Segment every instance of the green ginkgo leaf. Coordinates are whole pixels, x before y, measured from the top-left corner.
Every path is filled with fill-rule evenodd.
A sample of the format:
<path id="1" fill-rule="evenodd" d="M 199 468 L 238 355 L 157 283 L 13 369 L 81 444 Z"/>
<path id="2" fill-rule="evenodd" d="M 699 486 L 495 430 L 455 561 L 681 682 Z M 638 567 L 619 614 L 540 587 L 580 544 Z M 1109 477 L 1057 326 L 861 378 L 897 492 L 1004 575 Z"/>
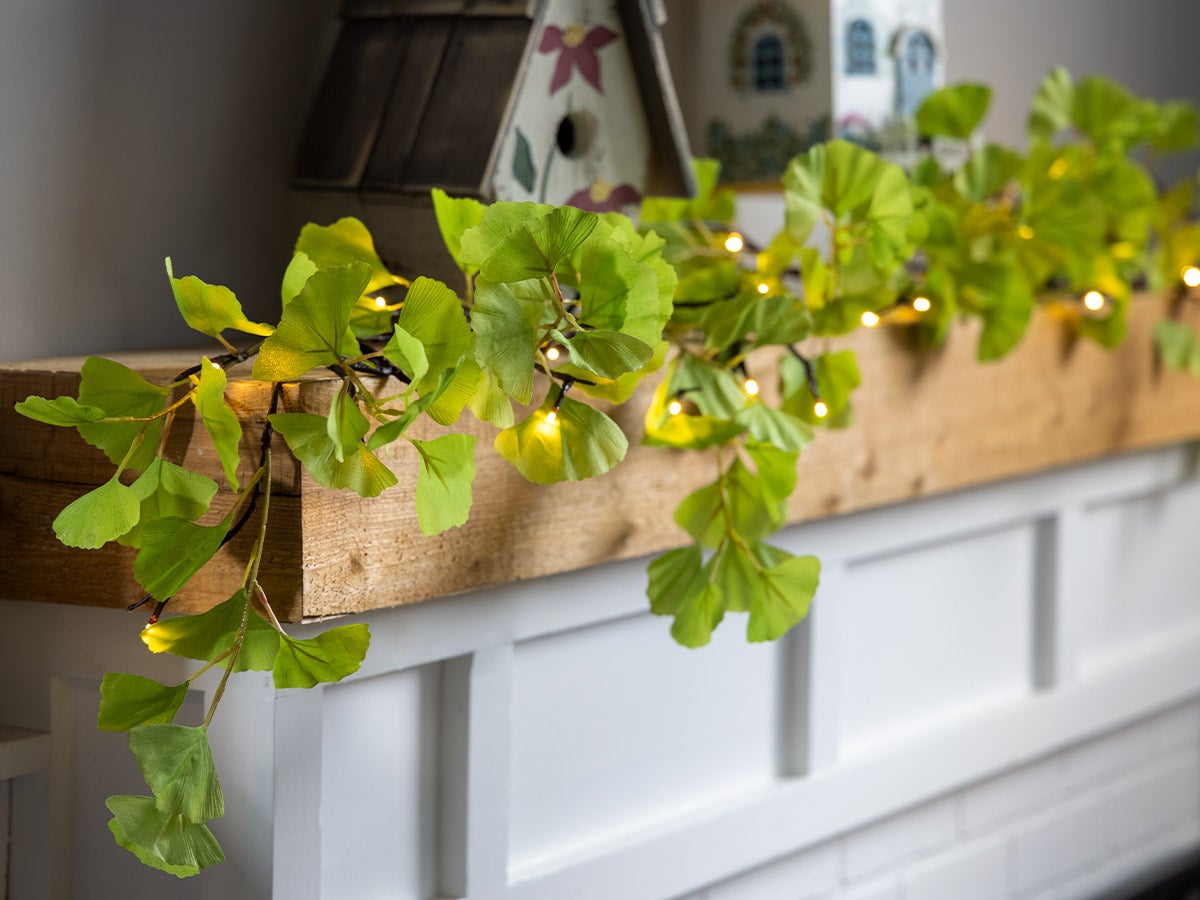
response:
<path id="1" fill-rule="evenodd" d="M 97 549 L 127 533 L 138 523 L 140 504 L 137 494 L 114 476 L 111 480 L 85 494 L 64 508 L 53 521 L 53 529 L 59 540 L 67 546 L 85 549 Z"/>
<path id="2" fill-rule="evenodd" d="M 146 591 L 157 600 L 164 601 L 175 595 L 219 550 L 232 523 L 228 518 L 216 525 L 202 526 L 179 517 L 169 516 L 147 523 L 142 531 L 140 552 L 134 561 L 134 576 Z"/>
<path id="3" fill-rule="evenodd" d="M 750 616 L 747 629 L 747 639 L 752 642 L 775 640 L 807 616 L 819 582 L 820 564 L 814 556 L 790 556 L 762 572 L 762 590 L 757 592 L 750 606 Z M 783 554 L 776 548 L 772 548 L 776 554 Z"/>
<path id="4" fill-rule="evenodd" d="M 510 232 L 480 264 L 480 273 L 486 280 L 494 282 L 515 282 L 548 276 L 588 238 L 599 222 L 597 214 L 570 207 L 554 207 L 548 212 L 514 228 Z"/>
<path id="5" fill-rule="evenodd" d="M 667 551 L 651 562 L 648 568 L 648 584 L 647 591 L 652 613 L 659 615 L 675 615 L 680 606 L 702 590 L 705 582 L 703 556 L 699 544 L 692 545 Z"/>
<path id="6" fill-rule="evenodd" d="M 180 878 L 197 875 L 201 870 L 224 861 L 224 855 L 217 841 L 205 824 L 192 822 L 180 815 L 166 815 L 157 809 L 154 798 L 129 795 L 117 795 L 108 798 L 105 803 L 114 816 L 107 824 L 117 844 L 135 855 L 142 863 Z"/>
<path id="7" fill-rule="evenodd" d="M 192 522 L 207 512 L 218 489 L 217 483 L 206 476 L 165 460 L 161 457 L 155 457 L 154 462 L 130 485 L 140 501 L 139 523 L 132 530 L 121 536 L 120 543 L 140 548 L 142 531 L 149 522 L 172 515 Z"/>
<path id="8" fill-rule="evenodd" d="M 971 137 L 986 115 L 991 101 L 992 89 L 986 85 L 973 83 L 961 83 L 937 90 L 926 97 L 916 114 L 916 123 L 919 134 L 927 136 L 944 136 L 965 140 Z"/>
<path id="9" fill-rule="evenodd" d="M 377 252 L 370 232 L 362 222 L 352 217 L 345 217 L 328 226 L 322 226 L 310 223 L 303 227 L 295 245 L 295 252 L 304 254 L 315 268 L 322 270 L 350 266 L 366 266 L 369 272 L 367 282 L 359 293 L 373 292 L 396 284 L 397 280 L 382 261 Z"/>
<path id="10" fill-rule="evenodd" d="M 116 422 L 99 421 L 77 427 L 79 434 L 89 444 L 102 450 L 113 464 L 120 465 L 140 435 L 141 443 L 128 459 L 127 467 L 140 471 L 145 469 L 157 453 L 157 446 L 162 427 L 162 418 L 148 419 L 161 413 L 169 393 L 167 389 L 150 383 L 128 367 L 111 360 L 88 356 L 82 366 L 78 401 L 81 406 L 102 408 L 109 418 L 144 419 L 148 421 Z"/>
<path id="11" fill-rule="evenodd" d="M 334 394 L 326 419 L 326 432 L 332 445 L 335 459 L 340 464 L 345 462 L 346 458 L 354 455 L 369 429 L 369 422 L 357 403 L 350 395 L 350 382 L 343 382 L 342 387 Z"/>
<path id="12" fill-rule="evenodd" d="M 479 280 L 476 287 L 471 323 L 475 336 L 475 355 L 480 367 L 490 371 L 490 376 L 506 395 L 524 405 L 531 400 L 536 350 L 535 330 L 545 305 L 529 294 L 514 292 L 512 286 Z"/>
<path id="13" fill-rule="evenodd" d="M 270 335 L 273 329 L 269 324 L 252 322 L 245 315 L 241 305 L 234 293 L 228 287 L 207 284 L 196 276 L 177 278 L 173 275 L 171 258 L 165 260 L 166 269 L 178 309 L 190 328 L 214 338 L 229 329 L 260 336 Z"/>
<path id="14" fill-rule="evenodd" d="M 201 823 L 224 815 L 224 802 L 212 757 L 205 726 L 193 727 L 170 724 L 139 725 L 129 731 L 129 744 L 145 781 L 154 793 L 156 808 L 166 816 L 180 815 L 187 821 Z"/>
<path id="15" fill-rule="evenodd" d="M 367 624 L 358 623 L 329 629 L 312 639 L 298 639 L 285 635 L 280 635 L 280 644 L 273 668 L 274 684 L 276 688 L 309 688 L 319 683 L 337 682 L 359 669 L 369 646 L 370 634 Z"/>
<path id="16" fill-rule="evenodd" d="M 682 647 L 697 648 L 705 645 L 710 642 L 713 631 L 722 621 L 726 607 L 719 588 L 710 581 L 704 585 L 700 591 L 684 600 L 677 609 L 671 629 L 671 635 Z"/>
<path id="17" fill-rule="evenodd" d="M 426 406 L 426 411 L 438 424 L 449 425 L 455 422 L 473 395 L 479 379 L 479 367 L 475 361 L 474 338 L 457 294 L 441 282 L 430 278 L 421 277 L 414 280 L 407 293 L 397 324 L 423 345 L 428 365 L 426 373 L 413 381 L 413 385 L 421 395 L 439 391 L 438 398 Z M 456 370 L 453 380 L 447 384 L 442 382 L 442 374 L 449 370 Z"/>
<path id="18" fill-rule="evenodd" d="M 567 349 L 573 364 L 581 369 L 604 378 L 613 379 L 638 370 L 652 358 L 654 351 L 652 347 L 630 335 L 609 331 L 580 331 L 568 336 L 555 328 L 550 334 Z"/>
<path id="19" fill-rule="evenodd" d="M 373 497 L 397 483 L 395 474 L 360 442 L 349 455 L 339 462 L 334 442 L 329 437 L 326 417 L 305 413 L 282 413 L 269 416 L 272 425 L 285 439 L 293 453 L 308 470 L 317 483 L 329 488 L 349 488 L 364 497 Z"/>
<path id="20" fill-rule="evenodd" d="M 552 391 L 540 408 L 527 419 L 499 433 L 495 440 L 495 447 L 500 456 L 514 465 L 528 481 L 545 484 L 588 478 L 602 474 L 624 458 L 628 445 L 626 437 L 617 425 L 601 411 L 567 397 L 563 397 L 556 411 L 553 407 L 553 397 L 556 392 Z"/>
<path id="21" fill-rule="evenodd" d="M 236 415 L 226 403 L 224 394 L 227 383 L 227 376 L 223 369 L 205 357 L 202 362 L 199 375 L 199 382 L 193 395 L 193 402 L 210 437 L 221 461 L 226 478 L 234 491 L 238 490 L 237 468 L 240 460 L 239 446 L 242 435 L 242 428 Z"/>
<path id="22" fill-rule="evenodd" d="M 132 674 L 120 673 L 106 673 L 103 678 L 100 691 L 101 697 L 97 721 L 98 730 L 124 732 L 141 725 L 170 723 L 186 698 L 189 686 L 188 682 L 172 686 L 163 685 L 151 679 Z"/>
<path id="23" fill-rule="evenodd" d="M 420 459 L 415 499 L 419 522 L 424 535 L 433 535 L 464 524 L 468 518 L 472 503 L 472 485 L 475 475 L 475 435 L 449 434 L 432 440 L 411 442 L 418 452 Z"/>
<path id="24" fill-rule="evenodd" d="M 464 272 L 468 274 L 477 267 L 466 265 L 460 261 L 463 234 L 480 223 L 486 209 L 485 205 L 472 198 L 452 198 L 439 188 L 434 188 L 431 193 L 434 212 L 443 241 L 450 255 Z"/>
<path id="25" fill-rule="evenodd" d="M 50 425 L 72 427 L 93 423 L 105 417 L 105 411 L 97 407 L 80 405 L 74 398 L 63 396 L 52 399 L 31 395 L 26 400 L 15 404 L 14 408 L 16 412 L 30 419 Z"/>
<path id="26" fill-rule="evenodd" d="M 202 614 L 167 617 L 143 629 L 140 637 L 152 653 L 166 653 L 190 659 L 212 660 L 231 648 L 244 618 L 247 624 L 242 645 L 234 665 L 234 671 L 263 671 L 272 669 L 279 644 L 279 632 L 247 606 L 245 590 L 239 590 L 230 598 Z"/>

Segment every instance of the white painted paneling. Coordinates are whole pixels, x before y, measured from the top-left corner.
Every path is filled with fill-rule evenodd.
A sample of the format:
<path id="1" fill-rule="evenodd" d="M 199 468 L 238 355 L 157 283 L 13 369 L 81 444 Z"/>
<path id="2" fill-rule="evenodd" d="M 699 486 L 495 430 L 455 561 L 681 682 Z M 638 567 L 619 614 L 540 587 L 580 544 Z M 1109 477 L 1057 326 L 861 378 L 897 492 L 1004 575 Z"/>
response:
<path id="1" fill-rule="evenodd" d="M 325 688 L 322 746 L 321 821 L 322 848 L 321 875 L 322 898 L 421 900 L 435 896 L 437 748 L 440 668 L 430 666 Z"/>
<path id="2" fill-rule="evenodd" d="M 690 651 L 667 643 L 666 620 L 642 616 L 517 645 L 514 666 L 511 843 L 510 858 L 515 865 L 528 866 L 596 841 L 771 782 L 776 772 L 777 710 L 777 647 L 747 644 L 736 623 L 727 623 L 707 648 Z"/>
<path id="3" fill-rule="evenodd" d="M 1078 645 L 1080 669 L 1104 665 L 1115 656 L 1142 648 L 1149 642 L 1200 630 L 1200 553 L 1196 553 L 1196 536 L 1200 531 L 1200 482 L 1191 481 L 1173 489 L 1091 509 L 1084 514 L 1086 565 L 1080 567 L 1078 586 L 1087 615 L 1080 615 Z"/>
<path id="4" fill-rule="evenodd" d="M 839 671 L 836 679 L 839 756 L 872 751 L 900 736 L 909 736 L 934 722 L 984 703 L 1016 698 L 1029 689 L 1034 548 L 1033 528 L 1017 527 L 849 565 L 835 601 L 838 605 L 837 656 Z"/>

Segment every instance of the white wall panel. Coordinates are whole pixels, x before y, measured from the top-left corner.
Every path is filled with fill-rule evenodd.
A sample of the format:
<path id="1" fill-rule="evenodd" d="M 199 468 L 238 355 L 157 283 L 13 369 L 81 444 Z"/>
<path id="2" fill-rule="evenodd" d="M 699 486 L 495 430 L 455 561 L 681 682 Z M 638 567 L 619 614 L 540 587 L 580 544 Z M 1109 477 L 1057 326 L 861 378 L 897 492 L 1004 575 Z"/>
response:
<path id="1" fill-rule="evenodd" d="M 1080 552 L 1086 555 L 1089 564 L 1081 567 L 1079 589 L 1086 604 L 1086 616 L 1080 616 L 1078 646 L 1080 668 L 1101 666 L 1124 653 L 1145 649 L 1148 643 L 1177 634 L 1200 631 L 1200 554 L 1197 550 L 1197 537 L 1200 533 L 1200 484 L 1190 481 L 1171 491 L 1158 492 L 1093 508 L 1085 512 L 1086 543 Z"/>
<path id="2" fill-rule="evenodd" d="M 325 688 L 322 734 L 323 774 L 321 789 L 322 858 L 321 863 L 322 898 L 421 900 L 435 896 L 437 749 L 440 670 L 435 665 Z"/>
<path id="3" fill-rule="evenodd" d="M 666 619 L 640 616 L 516 645 L 513 694 L 511 861 L 526 865 L 772 781 L 777 770 L 777 647 L 747 644 L 737 619 L 723 625 L 708 648 L 691 651 L 669 644 Z"/>
<path id="4" fill-rule="evenodd" d="M 838 605 L 836 702 L 839 756 L 870 752 L 898 736 L 909 736 L 930 724 L 980 704 L 1017 698 L 1029 688 L 1034 550 L 1033 528 L 1015 527 L 849 565 L 837 597 L 831 600 Z"/>

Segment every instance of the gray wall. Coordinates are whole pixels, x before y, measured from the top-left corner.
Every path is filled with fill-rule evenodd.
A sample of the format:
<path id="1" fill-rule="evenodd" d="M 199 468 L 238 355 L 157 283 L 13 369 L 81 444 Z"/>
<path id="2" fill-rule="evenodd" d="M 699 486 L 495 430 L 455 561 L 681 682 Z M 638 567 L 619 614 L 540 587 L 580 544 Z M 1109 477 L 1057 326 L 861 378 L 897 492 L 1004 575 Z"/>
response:
<path id="1" fill-rule="evenodd" d="M 160 265 L 164 255 L 174 256 L 177 270 L 233 286 L 250 311 L 268 315 L 275 309 L 276 285 L 302 212 L 285 185 L 293 148 L 336 30 L 335 0 L 184 0 L 168 3 L 147 0 L 1 0 L 0 16 L 0 360 L 191 343 L 175 313 Z M 1061 61 L 1080 73 L 1103 70 L 1156 97 L 1183 94 L 1200 100 L 1200 57 L 1192 49 L 1200 28 L 1200 5 L 1189 0 L 946 0 L 951 77 L 983 79 L 998 88 L 989 134 L 1007 141 L 1019 140 L 1026 101 L 1044 70 Z"/>

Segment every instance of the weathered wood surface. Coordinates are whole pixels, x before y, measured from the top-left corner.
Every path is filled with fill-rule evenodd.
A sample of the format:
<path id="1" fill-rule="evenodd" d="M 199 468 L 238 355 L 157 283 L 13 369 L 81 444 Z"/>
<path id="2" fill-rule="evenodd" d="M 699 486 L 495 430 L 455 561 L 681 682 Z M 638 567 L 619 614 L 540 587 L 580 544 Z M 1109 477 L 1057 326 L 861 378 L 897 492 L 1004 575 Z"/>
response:
<path id="1" fill-rule="evenodd" d="M 1040 313 L 1020 347 L 1003 361 L 981 364 L 974 360 L 975 328 L 957 326 L 946 349 L 913 353 L 899 329 L 864 331 L 832 343 L 856 349 L 864 385 L 856 394 L 857 424 L 844 432 L 823 432 L 803 454 L 789 518 L 798 521 L 862 510 L 1116 453 L 1200 438 L 1200 381 L 1160 369 L 1151 348 L 1151 327 L 1166 310 L 1166 300 L 1140 296 L 1132 306 L 1127 341 L 1115 352 L 1067 339 L 1059 323 Z M 631 438 L 630 456 L 611 473 L 585 482 L 547 487 L 528 484 L 489 448 L 495 430 L 466 416 L 457 426 L 479 435 L 474 510 L 466 526 L 433 538 L 421 536 L 415 513 L 416 453 L 406 444 L 386 452 L 401 482 L 375 501 L 321 488 L 303 475 L 277 438 L 269 556 L 262 572 L 274 605 L 290 620 L 382 608 L 658 551 L 686 540 L 670 519 L 675 506 L 689 491 L 713 478 L 713 456 L 637 446 L 648 389 L 614 414 Z M 106 460 L 68 429 L 54 429 L 13 414 L 12 404 L 30 394 L 75 393 L 81 359 L 0 365 L 0 543 L 0 592 L 6 598 L 120 607 L 141 595 L 131 573 L 128 550 L 74 551 L 58 545 L 49 526 L 58 509 L 112 472 Z M 228 596 L 238 582 L 245 552 L 244 535 L 197 577 L 176 608 L 198 610 Z M 246 422 L 245 447 L 256 447 L 267 386 L 235 378 L 228 394 Z M 170 451 L 221 482 L 220 467 L 201 430 L 193 441 L 182 421 Z M 314 379 L 288 389 L 286 407 L 323 412 L 334 382 Z M 165 380 L 192 361 L 186 353 L 121 358 L 153 378 Z"/>

